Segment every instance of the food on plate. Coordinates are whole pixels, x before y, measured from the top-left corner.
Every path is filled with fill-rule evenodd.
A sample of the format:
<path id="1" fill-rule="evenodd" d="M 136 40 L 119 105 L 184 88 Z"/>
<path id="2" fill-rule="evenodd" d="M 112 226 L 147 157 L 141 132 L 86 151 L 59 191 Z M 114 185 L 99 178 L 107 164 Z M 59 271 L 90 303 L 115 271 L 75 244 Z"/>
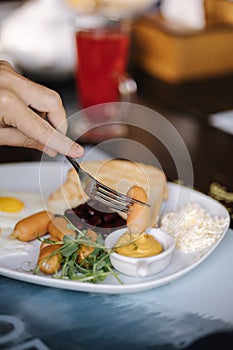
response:
<path id="1" fill-rule="evenodd" d="M 83 168 L 100 181 L 110 187 L 141 201 L 150 203 L 151 207 L 146 207 L 139 204 L 133 204 L 128 214 L 110 211 L 105 205 L 89 200 L 81 188 L 77 174 L 73 168 L 69 170 L 67 178 L 63 185 L 49 196 L 47 204 L 48 210 L 24 218 L 17 222 L 10 237 L 29 242 L 36 239 L 41 240 L 36 272 L 52 275 L 57 278 L 73 279 L 81 281 L 98 282 L 103 280 L 108 275 L 115 275 L 109 257 L 112 250 L 105 247 L 104 242 L 104 228 L 106 232 L 117 227 L 126 227 L 126 220 L 131 234 L 143 232 L 152 223 L 157 222 L 162 204 L 167 195 L 166 177 L 162 171 L 155 167 L 144 164 L 120 160 L 87 162 L 82 164 Z M 147 242 L 152 239 L 146 234 L 140 240 L 141 246 Z M 101 234 L 95 231 L 99 228 Z M 152 245 L 158 244 L 154 240 Z M 46 235 L 44 239 L 40 239 L 44 235 Z"/>
<path id="2" fill-rule="evenodd" d="M 174 238 L 158 228 L 152 228 L 147 231 L 147 233 L 140 236 L 138 238 L 134 243 L 139 245 L 142 247 L 142 251 L 138 251 L 139 255 L 133 251 L 138 249 L 132 242 L 125 246 L 126 251 L 119 252 L 117 245 L 119 239 L 120 239 L 125 235 L 126 240 L 130 241 L 130 236 L 126 234 L 124 229 L 117 230 L 109 235 L 105 240 L 106 247 L 111 248 L 112 252 L 110 255 L 110 260 L 114 268 L 118 271 L 126 275 L 133 277 L 138 277 L 140 278 L 156 274 L 167 267 L 171 260 L 175 246 L 175 242 Z M 124 241 L 121 247 L 126 243 Z"/>
<path id="3" fill-rule="evenodd" d="M 157 222 L 163 202 L 167 197 L 168 190 L 167 187 L 166 177 L 163 171 L 154 166 L 141 163 L 136 163 L 124 160 L 113 159 L 115 160 L 96 161 L 84 162 L 80 165 L 88 172 L 98 180 L 108 186 L 124 194 L 126 194 L 131 187 L 135 185 L 143 188 L 148 197 L 148 201 L 151 206 L 151 214 L 150 219 L 152 225 Z M 63 214 L 68 209 L 74 208 L 88 201 L 88 197 L 81 188 L 78 176 L 75 170 L 72 168 L 68 171 L 68 175 L 65 182 L 49 196 L 47 203 L 49 210 L 58 214 Z M 128 214 L 122 213 L 117 213 L 126 220 Z"/>
<path id="4" fill-rule="evenodd" d="M 59 251 L 60 245 L 59 245 L 55 243 L 53 244 L 49 244 L 41 248 L 40 251 L 38 261 L 38 266 L 40 271 L 46 274 L 51 275 L 52 275 L 58 272 L 61 268 L 62 256 L 60 252 Z"/>
<path id="5" fill-rule="evenodd" d="M 49 224 L 48 229 L 48 231 L 51 236 L 52 237 L 61 241 L 63 240 L 64 235 L 71 235 L 75 237 L 76 235 L 75 231 L 71 228 L 70 229 L 69 225 L 64 217 L 61 217 L 57 216 L 59 217 L 54 217 Z"/>
<path id="6" fill-rule="evenodd" d="M 190 203 L 186 207 L 182 207 L 175 212 L 169 212 L 163 215 L 161 219 L 160 228 L 168 233 L 175 238 L 176 244 L 176 248 L 184 252 L 191 252 L 204 250 L 210 247 L 218 240 L 222 233 L 224 229 L 228 224 L 228 218 L 224 218 L 216 216 L 212 216 L 203 208 L 197 203 Z"/>
<path id="7" fill-rule="evenodd" d="M 109 208 L 96 203 L 89 199 L 81 188 L 77 174 L 73 168 L 69 170 L 67 178 L 63 185 L 50 195 L 48 201 L 48 207 L 54 212 L 64 213 L 74 225 L 81 229 L 87 227 L 83 224 L 87 222 L 95 228 L 99 226 L 102 234 L 105 232 L 102 228 L 124 227 L 126 223 L 131 236 L 131 241 L 136 239 L 135 235 L 143 234 L 138 244 L 139 244 L 138 255 L 143 256 L 157 254 L 163 250 L 162 245 L 152 237 L 144 233 L 145 230 L 157 222 L 161 207 L 163 202 L 167 197 L 167 189 L 166 178 L 163 172 L 159 168 L 141 163 L 134 163 L 123 160 L 109 160 L 105 161 L 101 161 L 87 162 L 80 165 L 99 181 L 116 190 L 131 197 L 150 204 L 152 206 L 148 207 L 134 203 L 127 214 L 123 213 L 109 213 Z M 113 225 L 117 221 L 120 225 Z"/>
<path id="8" fill-rule="evenodd" d="M 31 241 L 39 237 L 44 235 L 48 232 L 48 228 L 50 223 L 53 218 L 53 214 L 51 212 L 47 211 L 41 211 L 41 212 L 33 214 L 19 221 L 15 226 L 13 231 L 9 237 L 13 239 L 16 238 L 22 241 L 26 242 Z"/>
<path id="9" fill-rule="evenodd" d="M 115 251 L 119 254 L 126 256 L 138 258 L 143 258 L 159 254 L 163 251 L 163 246 L 155 238 L 155 237 L 145 232 L 149 227 L 150 223 L 150 207 L 143 205 L 139 203 L 133 203 L 130 207 L 128 213 L 127 222 L 127 226 L 128 230 L 117 240 Z M 138 200 L 143 202 L 147 204 L 148 202 L 147 195 L 142 187 L 136 186 L 132 186 L 127 193 L 127 196 Z"/>
<path id="10" fill-rule="evenodd" d="M 127 217 L 127 227 L 129 231 L 132 235 L 136 235 L 141 233 L 147 229 L 150 225 L 150 207 L 137 203 L 132 203 L 134 204 L 130 205 Z M 129 197 L 138 200 L 147 204 L 148 204 L 148 198 L 146 193 L 142 187 L 138 186 L 132 186 L 128 191 L 126 194 Z"/>
<path id="11" fill-rule="evenodd" d="M 162 252 L 163 251 L 163 247 L 161 243 L 157 240 L 152 235 L 144 233 L 140 235 L 132 242 L 132 236 L 129 232 L 125 232 L 118 240 L 116 245 L 115 252 L 122 255 L 132 257 L 139 258 L 143 258 L 153 256 L 158 254 Z"/>
<path id="12" fill-rule="evenodd" d="M 110 250 L 105 247 L 103 243 L 103 239 L 101 235 L 97 235 L 94 231 L 88 230 L 84 230 L 82 231 L 77 229 L 75 237 L 71 235 L 64 235 L 62 241 L 61 241 L 52 237 L 46 238 L 41 242 L 40 251 L 36 268 L 34 269 L 34 273 L 38 273 L 39 271 L 45 274 L 52 275 L 57 278 L 74 280 L 91 282 L 94 283 L 102 281 L 109 275 L 115 275 L 109 259 Z"/>
<path id="13" fill-rule="evenodd" d="M 31 247 L 28 243 L 19 241 L 19 240 L 14 239 L 16 240 L 9 239 L 9 236 L 12 231 L 12 229 L 8 227 L 9 228 L 4 228 L 0 229 L 0 259 L 7 258 L 5 257 L 13 256 L 28 255 L 29 252 Z"/>
<path id="14" fill-rule="evenodd" d="M 79 264 L 83 262 L 87 256 L 88 257 L 93 251 L 94 253 L 95 247 L 93 246 L 89 246 L 91 245 L 82 244 L 78 252 L 78 256 L 77 261 Z M 96 242 L 97 238 L 97 234 L 93 231 L 92 230 L 88 230 L 85 237 L 90 238 L 91 241 Z"/>
<path id="15" fill-rule="evenodd" d="M 104 237 L 117 228 L 126 226 L 126 222 L 118 213 L 114 212 L 109 212 L 107 207 L 103 203 L 98 203 L 90 199 L 88 202 L 82 204 L 75 208 L 66 210 L 65 215 L 73 224 L 73 225 L 79 229 L 93 229 L 98 233 L 100 233 Z"/>
<path id="16" fill-rule="evenodd" d="M 41 242 L 40 246 L 40 250 L 47 246 L 48 246 L 56 242 L 59 242 L 60 240 L 56 238 L 49 236 L 49 237 Z"/>
<path id="17" fill-rule="evenodd" d="M 93 230 L 80 230 L 71 223 L 68 218 L 59 216 L 55 217 L 50 211 L 43 211 L 22 219 L 16 224 L 13 233 L 10 234 L 11 241 L 8 237 L 8 242 L 20 241 L 27 242 L 29 248 L 29 244 L 33 239 L 40 241 L 39 253 L 34 273 L 41 272 L 48 275 L 52 275 L 57 278 L 78 280 L 82 281 L 86 280 L 95 283 L 103 280 L 109 275 L 114 275 L 109 258 L 110 251 L 104 246 L 102 235 L 97 235 Z M 27 250 L 20 246 L 20 252 L 27 253 Z M 44 239 L 40 237 L 47 235 Z M 14 244 L 14 247 L 19 247 Z"/>
<path id="18" fill-rule="evenodd" d="M 12 191 L 8 191 L 0 191 L 0 228 L 4 228 L 8 227 L 13 228 L 19 220 L 36 212 L 44 210 L 44 206 L 40 195 L 36 193 L 32 192 Z"/>
<path id="19" fill-rule="evenodd" d="M 48 275 L 52 275 L 57 278 L 78 280 L 81 281 L 87 281 L 95 283 L 103 280 L 109 275 L 115 275 L 110 262 L 109 257 L 110 251 L 104 246 L 102 235 L 98 234 L 91 230 L 81 230 L 73 225 L 70 220 L 64 216 L 54 216 L 50 211 L 43 211 L 32 215 L 21 220 L 16 224 L 13 233 L 11 229 L 10 239 L 6 238 L 8 242 L 13 243 L 17 242 L 17 244 L 12 244 L 16 249 L 20 249 L 19 254 L 26 254 L 31 250 L 27 249 L 27 245 L 20 242 L 20 247 L 18 241 L 28 242 L 28 247 L 32 247 L 29 244 L 32 240 L 36 240 L 40 241 L 39 254 L 35 269 L 33 269 L 34 273 L 41 272 Z M 17 250 L 13 253 L 17 255 Z"/>
<path id="20" fill-rule="evenodd" d="M 6 196 L 2 196 L 4 197 L 0 197 L 0 211 L 1 211 L 5 213 L 13 213 L 21 211 L 24 207 L 24 203 L 20 200 L 18 198 Z"/>
<path id="21" fill-rule="evenodd" d="M 109 275 L 114 275 L 109 258 L 110 251 L 104 246 L 102 235 L 97 235 L 93 230 L 80 230 L 71 223 L 68 218 L 59 216 L 55 217 L 50 211 L 43 211 L 22 219 L 15 225 L 15 229 L 10 235 L 11 241 L 8 237 L 8 242 L 22 241 L 27 242 L 28 248 L 31 241 L 36 239 L 40 241 L 39 256 L 33 273 L 41 272 L 45 274 L 52 275 L 58 278 L 70 279 L 82 281 L 86 280 L 95 283 L 103 280 Z M 20 247 L 20 252 L 27 253 L 24 247 Z M 41 237 L 50 234 L 50 237 L 42 239 Z M 60 276 L 56 275 L 60 270 Z M 18 248 L 18 244 L 13 246 Z"/>

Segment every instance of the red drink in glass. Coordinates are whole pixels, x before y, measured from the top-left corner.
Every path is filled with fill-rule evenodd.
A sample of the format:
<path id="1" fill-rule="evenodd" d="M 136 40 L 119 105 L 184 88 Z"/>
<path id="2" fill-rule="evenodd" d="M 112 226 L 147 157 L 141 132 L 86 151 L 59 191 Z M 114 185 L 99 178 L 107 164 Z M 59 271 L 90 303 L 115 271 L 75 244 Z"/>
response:
<path id="1" fill-rule="evenodd" d="M 136 83 L 127 73 L 128 58 L 130 43 L 130 30 L 131 25 L 130 20 L 112 20 L 101 15 L 97 14 L 84 15 L 77 16 L 75 23 L 77 57 L 76 80 L 78 100 L 82 112 L 77 119 L 74 129 L 77 136 L 84 141 L 99 142 L 103 140 L 115 137 L 125 136 L 128 130 L 127 126 L 122 123 L 122 114 L 120 111 L 119 102 L 129 102 L 133 93 L 136 91 Z"/>
<path id="2" fill-rule="evenodd" d="M 98 104 L 110 102 L 115 102 L 119 101 L 119 82 L 125 76 L 128 60 L 129 43 L 130 43 L 129 35 L 128 31 L 124 31 L 119 27 L 114 28 L 98 28 L 94 30 L 81 30 L 76 33 L 76 37 L 78 60 L 77 76 L 76 78 L 79 100 L 82 108 L 84 108 Z"/>

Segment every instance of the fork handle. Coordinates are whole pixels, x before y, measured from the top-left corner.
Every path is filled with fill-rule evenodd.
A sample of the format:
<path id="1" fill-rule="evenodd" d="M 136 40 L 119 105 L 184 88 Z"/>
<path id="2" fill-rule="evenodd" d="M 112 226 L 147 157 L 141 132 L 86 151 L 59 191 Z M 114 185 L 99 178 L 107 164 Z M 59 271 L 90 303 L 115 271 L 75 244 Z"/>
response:
<path id="1" fill-rule="evenodd" d="M 80 166 L 76 160 L 75 159 L 68 156 L 66 156 L 66 159 L 70 162 L 77 172 L 79 172 L 80 168 Z"/>

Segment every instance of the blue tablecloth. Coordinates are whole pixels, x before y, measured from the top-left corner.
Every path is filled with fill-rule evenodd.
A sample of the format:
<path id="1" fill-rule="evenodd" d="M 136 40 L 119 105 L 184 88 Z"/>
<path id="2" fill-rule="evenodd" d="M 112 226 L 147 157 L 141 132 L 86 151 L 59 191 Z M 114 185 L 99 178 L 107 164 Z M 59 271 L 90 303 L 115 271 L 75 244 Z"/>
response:
<path id="1" fill-rule="evenodd" d="M 223 240 L 213 253 L 199 266 L 183 277 L 164 286 L 148 291 L 134 294 L 110 295 L 76 292 L 40 286 L 6 278 L 0 276 L 0 349 L 34 349 L 67 349 L 71 350 L 88 349 L 139 349 L 165 349 L 184 348 L 201 337 L 216 332 L 233 330 L 233 305 L 232 301 L 233 289 L 233 256 L 232 252 L 233 242 L 233 231 L 229 230 Z"/>

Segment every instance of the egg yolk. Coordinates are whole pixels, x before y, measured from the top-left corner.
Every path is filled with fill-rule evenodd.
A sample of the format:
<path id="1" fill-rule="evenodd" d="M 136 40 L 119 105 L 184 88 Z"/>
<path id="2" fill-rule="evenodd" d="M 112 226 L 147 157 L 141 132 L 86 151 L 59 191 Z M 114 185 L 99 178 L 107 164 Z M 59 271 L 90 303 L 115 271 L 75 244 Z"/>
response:
<path id="1" fill-rule="evenodd" d="M 21 211 L 24 207 L 24 203 L 18 199 L 17 198 L 9 197 L 0 197 L 0 211 L 8 213 L 15 213 Z"/>

